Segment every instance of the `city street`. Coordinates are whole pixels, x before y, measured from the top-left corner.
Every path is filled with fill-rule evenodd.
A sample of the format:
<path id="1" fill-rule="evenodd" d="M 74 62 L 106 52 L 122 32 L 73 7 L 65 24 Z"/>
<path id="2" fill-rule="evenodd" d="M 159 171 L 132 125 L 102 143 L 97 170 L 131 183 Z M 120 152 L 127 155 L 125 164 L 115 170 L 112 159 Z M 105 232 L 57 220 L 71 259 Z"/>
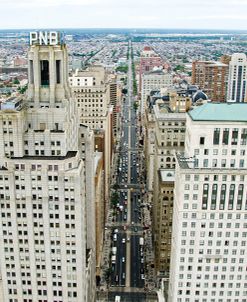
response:
<path id="1" fill-rule="evenodd" d="M 141 204 L 142 204 L 141 190 L 144 184 L 140 182 L 140 154 L 138 132 L 138 122 L 134 105 L 135 100 L 132 94 L 132 63 L 130 57 L 129 61 L 128 78 L 128 93 L 122 107 L 122 126 L 119 153 L 119 164 L 117 167 L 117 174 L 116 178 L 118 187 L 117 191 L 119 196 L 119 201 L 117 205 L 117 211 L 112 226 L 111 238 L 112 238 L 111 274 L 110 283 L 112 290 L 116 289 L 111 295 L 112 296 L 119 294 L 118 287 L 125 287 L 125 295 L 127 300 L 128 295 L 126 291 L 132 292 L 134 288 L 138 288 L 144 293 L 138 293 L 134 301 L 144 301 L 145 293 L 144 294 L 145 278 L 145 262 L 143 241 L 143 216 Z"/>
<path id="2" fill-rule="evenodd" d="M 112 173 L 111 196 L 111 207 L 109 210 L 107 219 L 104 250 L 103 267 L 100 292 L 103 301 L 115 301 L 115 296 L 121 296 L 121 302 L 152 302 L 157 301 L 157 296 L 154 290 L 154 277 L 152 265 L 153 261 L 153 257 L 152 236 L 149 228 L 151 224 L 150 207 L 147 202 L 147 196 L 145 188 L 145 178 L 143 173 L 144 165 L 143 148 L 140 144 L 140 127 L 136 110 L 134 105 L 136 100 L 132 92 L 133 83 L 132 76 L 132 62 L 131 55 L 129 55 L 128 70 L 127 93 L 122 103 L 121 118 L 120 138 L 115 159 L 116 159 Z M 109 274 L 109 278 L 104 276 Z"/>

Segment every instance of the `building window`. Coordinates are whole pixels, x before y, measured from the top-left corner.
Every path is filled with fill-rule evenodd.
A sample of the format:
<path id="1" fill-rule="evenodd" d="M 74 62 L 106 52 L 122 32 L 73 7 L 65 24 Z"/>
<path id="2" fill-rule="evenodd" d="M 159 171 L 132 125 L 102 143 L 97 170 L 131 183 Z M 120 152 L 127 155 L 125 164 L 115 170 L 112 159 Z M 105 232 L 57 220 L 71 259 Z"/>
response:
<path id="1" fill-rule="evenodd" d="M 226 167 L 226 159 L 222 159 L 221 164 L 222 169 L 223 168 Z"/>
<path id="2" fill-rule="evenodd" d="M 49 86 L 49 61 L 47 60 L 41 60 L 40 62 L 41 78 L 41 85 L 47 86 L 48 84 Z"/>
<path id="3" fill-rule="evenodd" d="M 229 128 L 224 128 L 223 133 L 222 142 L 224 145 L 228 145 L 229 141 Z"/>
<path id="4" fill-rule="evenodd" d="M 230 186 L 229 197 L 228 209 L 231 210 L 233 209 L 234 196 L 235 190 L 235 184 L 231 184 Z"/>
<path id="5" fill-rule="evenodd" d="M 199 155 L 199 149 L 195 149 L 194 151 L 194 155 Z"/>
<path id="6" fill-rule="evenodd" d="M 218 149 L 213 149 L 213 155 L 218 155 Z"/>
<path id="7" fill-rule="evenodd" d="M 57 84 L 60 84 L 61 80 L 61 60 L 56 60 L 56 80 Z"/>
<path id="8" fill-rule="evenodd" d="M 208 199 L 208 194 L 209 186 L 208 184 L 204 184 L 203 186 L 203 190 L 202 203 L 202 208 L 203 210 L 207 209 Z"/>
<path id="9" fill-rule="evenodd" d="M 238 192 L 237 203 L 237 210 L 241 210 L 242 206 L 243 194 L 243 188 L 244 190 L 243 184 L 240 184 L 238 188 Z"/>
<path id="10" fill-rule="evenodd" d="M 239 129 L 235 128 L 232 130 L 232 134 L 231 145 L 237 145 L 238 137 L 238 130 Z"/>
<path id="11" fill-rule="evenodd" d="M 231 159 L 230 163 L 230 167 L 234 168 L 235 166 L 235 159 Z"/>
<path id="12" fill-rule="evenodd" d="M 219 145 L 220 133 L 220 128 L 216 128 L 214 129 L 213 144 L 215 145 Z"/>
<path id="13" fill-rule="evenodd" d="M 243 130 L 242 128 L 241 137 L 241 145 L 246 145 L 247 139 L 247 130 L 245 127 Z"/>
<path id="14" fill-rule="evenodd" d="M 212 189 L 211 204 L 211 210 L 215 210 L 216 208 L 217 192 L 217 186 L 218 188 L 217 184 L 213 184 Z"/>
<path id="15" fill-rule="evenodd" d="M 212 167 L 217 167 L 217 159 L 213 159 L 212 165 L 214 166 Z"/>
<path id="16" fill-rule="evenodd" d="M 205 141 L 205 137 L 200 137 L 200 141 L 199 139 L 200 145 L 204 145 Z"/>
<path id="17" fill-rule="evenodd" d="M 225 206 L 226 190 L 226 185 L 224 184 L 221 185 L 220 200 L 220 210 L 224 210 Z"/>
<path id="18" fill-rule="evenodd" d="M 244 160 L 242 158 L 239 163 L 239 167 L 242 168 L 244 167 Z"/>
<path id="19" fill-rule="evenodd" d="M 28 61 L 30 62 L 30 84 L 33 84 L 34 82 L 34 73 L 33 64 L 33 60 Z"/>

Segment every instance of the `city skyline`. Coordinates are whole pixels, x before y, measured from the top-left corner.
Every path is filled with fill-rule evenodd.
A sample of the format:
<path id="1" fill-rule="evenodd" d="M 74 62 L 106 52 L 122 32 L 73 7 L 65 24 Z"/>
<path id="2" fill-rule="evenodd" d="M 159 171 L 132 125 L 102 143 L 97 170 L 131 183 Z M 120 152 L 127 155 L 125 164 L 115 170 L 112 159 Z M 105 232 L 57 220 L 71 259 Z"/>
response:
<path id="1" fill-rule="evenodd" d="M 247 6 L 247 1 L 217 0 L 218 1 L 207 0 L 202 3 L 192 0 L 187 1 L 186 3 L 180 0 L 171 1 L 167 3 L 160 0 L 154 0 L 152 7 L 147 0 L 133 2 L 129 0 L 118 2 L 111 0 L 94 0 L 90 1 L 86 0 L 81 1 L 77 0 L 72 1 L 62 0 L 43 1 L 37 0 L 33 1 L 27 0 L 20 2 L 15 0 L 10 2 L 4 0 L 1 4 L 2 17 L 0 23 L 0 28 L 4 29 L 23 28 L 82 28 L 164 28 L 205 29 L 223 29 L 228 30 L 233 29 L 246 30 L 247 28 L 243 22 Z M 16 18 L 9 18 L 12 14 Z M 45 23 L 43 17 L 46 16 Z"/>

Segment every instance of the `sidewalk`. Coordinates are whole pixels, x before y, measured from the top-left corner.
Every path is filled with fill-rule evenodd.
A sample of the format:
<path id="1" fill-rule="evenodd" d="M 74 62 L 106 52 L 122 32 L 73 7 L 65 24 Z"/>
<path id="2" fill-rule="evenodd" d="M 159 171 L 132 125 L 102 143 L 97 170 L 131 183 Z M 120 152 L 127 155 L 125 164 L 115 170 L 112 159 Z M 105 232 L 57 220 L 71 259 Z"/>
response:
<path id="1" fill-rule="evenodd" d="M 150 228 L 144 231 L 145 247 L 146 266 L 147 270 L 145 276 L 145 287 L 149 289 L 149 290 L 154 289 L 156 282 L 155 269 L 150 266 L 154 264 L 154 258 L 155 258 L 153 246 L 152 236 L 152 232 Z M 151 229 L 152 224 L 152 219 L 150 214 L 150 210 L 145 206 L 143 210 L 144 221 L 145 225 L 149 225 Z M 145 194 L 143 203 L 147 204 L 148 202 L 148 198 L 147 194 Z"/>

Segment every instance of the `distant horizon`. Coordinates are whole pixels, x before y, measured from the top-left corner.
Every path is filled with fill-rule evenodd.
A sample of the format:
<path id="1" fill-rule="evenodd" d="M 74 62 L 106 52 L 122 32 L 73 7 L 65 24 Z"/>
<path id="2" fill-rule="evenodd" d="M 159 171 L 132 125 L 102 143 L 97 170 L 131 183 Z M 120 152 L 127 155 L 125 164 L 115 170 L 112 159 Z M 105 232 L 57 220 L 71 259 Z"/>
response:
<path id="1" fill-rule="evenodd" d="M 185 28 L 179 27 L 128 27 L 22 27 L 24 28 L 21 27 L 17 28 L 0 28 L 0 31 L 8 31 L 15 30 L 13 31 L 22 30 L 45 30 L 49 29 L 64 30 L 112 30 L 148 30 L 146 31 L 157 30 L 162 31 L 162 30 L 166 31 L 170 30 L 175 31 L 173 30 L 180 31 L 213 31 L 234 32 L 246 32 L 247 34 L 247 29 L 241 29 L 233 28 L 235 29 L 214 28 L 189 28 L 183 27 Z"/>

